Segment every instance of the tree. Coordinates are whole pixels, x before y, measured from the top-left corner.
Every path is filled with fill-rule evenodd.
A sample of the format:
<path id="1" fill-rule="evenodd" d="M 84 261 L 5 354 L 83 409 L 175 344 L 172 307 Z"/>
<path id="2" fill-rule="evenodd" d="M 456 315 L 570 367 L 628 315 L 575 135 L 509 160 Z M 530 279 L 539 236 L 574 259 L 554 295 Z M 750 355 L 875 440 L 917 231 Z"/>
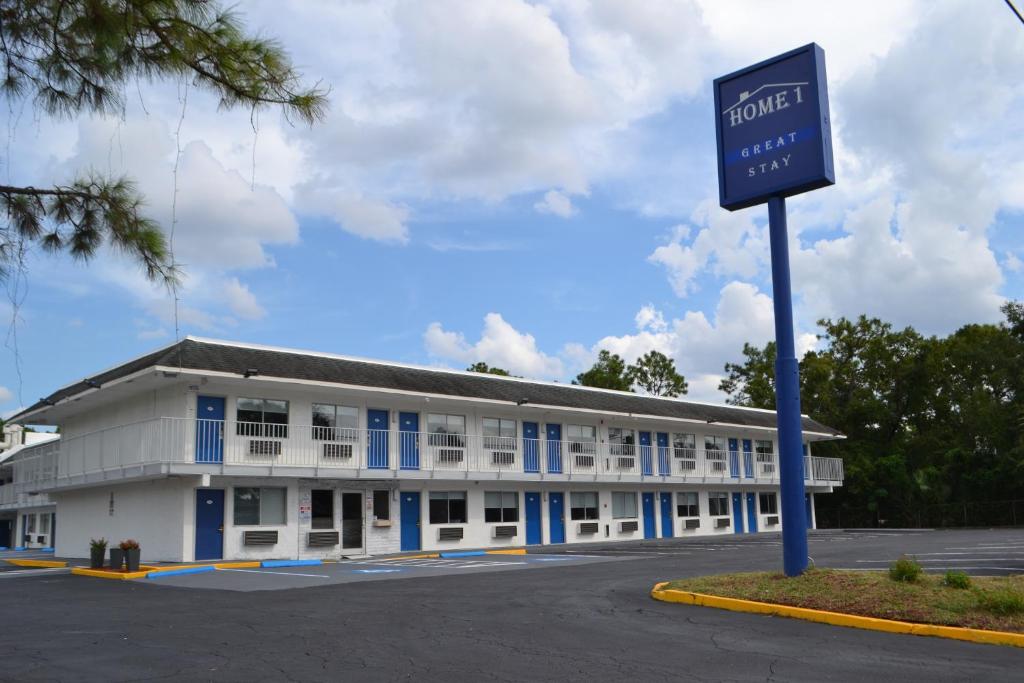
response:
<path id="1" fill-rule="evenodd" d="M 1007 301 L 1000 309 L 1006 317 L 1006 322 L 1004 325 L 1012 334 L 1022 341 L 1024 341 L 1024 302 L 1016 301 Z"/>
<path id="2" fill-rule="evenodd" d="M 632 381 L 627 375 L 626 363 L 621 357 L 606 350 L 601 350 L 597 360 L 591 368 L 585 372 L 578 374 L 573 383 L 585 386 L 603 388 L 629 392 L 632 392 Z"/>
<path id="3" fill-rule="evenodd" d="M 504 376 L 513 376 L 506 370 L 501 368 L 489 366 L 487 363 L 481 361 L 475 363 L 467 368 L 467 371 Z"/>
<path id="4" fill-rule="evenodd" d="M 768 342 L 764 348 L 760 349 L 748 343 L 744 343 L 742 352 L 746 360 L 741 364 L 725 363 L 726 378 L 719 383 L 718 389 L 728 395 L 727 402 L 734 405 L 770 409 L 775 409 L 774 367 L 776 352 L 775 342 Z"/>
<path id="5" fill-rule="evenodd" d="M 627 377 L 632 385 L 638 386 L 651 395 L 656 396 L 676 397 L 687 392 L 689 388 L 684 377 L 676 371 L 674 361 L 665 355 L 655 350 L 651 350 L 627 368 Z"/>
<path id="6" fill-rule="evenodd" d="M 182 78 L 219 95 L 221 107 L 278 105 L 289 115 L 311 123 L 324 115 L 327 95 L 323 89 L 303 87 L 284 50 L 275 41 L 246 34 L 237 15 L 207 0 L 0 0 L 0 52 L 3 58 L 2 90 L 10 102 L 27 96 L 46 114 L 67 118 L 90 113 L 106 114 L 122 112 L 128 84 L 139 79 Z M 9 220 L 0 227 L 0 281 L 4 280 L 26 245 L 37 245 L 49 252 L 67 251 L 76 259 L 90 259 L 104 242 L 136 258 L 150 279 L 172 283 L 177 279 L 165 236 L 157 224 L 143 214 L 143 199 L 129 178 L 110 178 L 87 172 L 70 181 L 46 187 L 0 185 L 0 203 Z"/>

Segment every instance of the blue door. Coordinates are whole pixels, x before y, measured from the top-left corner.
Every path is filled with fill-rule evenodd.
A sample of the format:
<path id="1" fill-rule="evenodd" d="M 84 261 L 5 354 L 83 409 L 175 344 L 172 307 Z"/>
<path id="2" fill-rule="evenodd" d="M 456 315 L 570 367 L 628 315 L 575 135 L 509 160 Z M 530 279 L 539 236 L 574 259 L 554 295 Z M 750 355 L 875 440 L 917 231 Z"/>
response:
<path id="1" fill-rule="evenodd" d="M 738 446 L 738 440 L 731 437 L 728 441 L 730 476 L 734 478 L 739 478 Z"/>
<path id="2" fill-rule="evenodd" d="M 195 560 L 223 559 L 224 489 L 201 489 L 196 489 L 195 540 Z"/>
<path id="3" fill-rule="evenodd" d="M 672 494 L 668 492 L 660 492 L 661 522 L 661 535 L 664 539 L 673 537 L 673 523 L 672 498 Z"/>
<path id="4" fill-rule="evenodd" d="M 547 446 L 547 473 L 562 473 L 561 424 L 546 424 Z"/>
<path id="5" fill-rule="evenodd" d="M 644 539 L 656 538 L 655 514 L 654 494 L 644 492 L 642 495 L 643 521 L 644 525 Z"/>
<path id="6" fill-rule="evenodd" d="M 808 493 L 805 493 L 805 502 L 806 524 L 807 529 L 813 529 L 813 503 L 812 494 Z"/>
<path id="7" fill-rule="evenodd" d="M 564 494 L 560 492 L 551 492 L 549 495 L 549 511 L 550 541 L 552 544 L 565 542 L 564 498 Z"/>
<path id="8" fill-rule="evenodd" d="M 402 412 L 399 414 L 400 444 L 400 468 L 407 470 L 418 470 L 420 466 L 419 449 L 419 414 Z"/>
<path id="9" fill-rule="evenodd" d="M 734 532 L 737 534 L 744 534 L 743 503 L 742 494 L 737 492 L 732 494 L 733 517 L 734 525 Z"/>
<path id="10" fill-rule="evenodd" d="M 420 533 L 421 517 L 420 492 L 415 492 L 404 491 L 399 494 L 401 499 L 400 508 L 400 550 L 405 551 L 414 551 L 421 549 L 421 537 Z"/>
<path id="11" fill-rule="evenodd" d="M 640 449 L 642 474 L 648 476 L 653 474 L 653 463 L 651 443 L 651 432 L 639 432 L 639 441 Z"/>
<path id="12" fill-rule="evenodd" d="M 526 539 L 527 545 L 537 545 L 542 543 L 541 522 L 542 513 L 541 502 L 541 494 L 538 492 L 525 492 Z"/>
<path id="13" fill-rule="evenodd" d="M 388 469 L 388 426 L 389 414 L 387 410 L 371 409 L 367 411 L 368 431 L 368 468 L 377 469 Z"/>
<path id="14" fill-rule="evenodd" d="M 749 491 L 746 495 L 748 530 L 751 533 L 756 533 L 758 530 L 758 524 L 757 507 L 756 494 Z"/>
<path id="15" fill-rule="evenodd" d="M 752 449 L 752 442 L 748 439 L 744 439 L 742 443 L 743 447 L 744 476 L 747 478 L 753 478 L 754 474 L 754 469 Z"/>
<path id="16" fill-rule="evenodd" d="M 539 429 L 537 422 L 523 422 L 523 441 L 524 463 L 524 471 L 528 473 L 536 473 L 540 472 L 539 445 L 538 440 Z"/>
<path id="17" fill-rule="evenodd" d="M 223 458 L 223 430 L 225 415 L 225 399 L 221 397 L 197 396 L 197 413 L 195 459 L 196 463 L 221 463 Z"/>
<path id="18" fill-rule="evenodd" d="M 663 476 L 667 476 L 671 474 L 670 468 L 669 447 L 669 435 L 666 433 L 656 433 L 658 451 L 659 473 Z"/>

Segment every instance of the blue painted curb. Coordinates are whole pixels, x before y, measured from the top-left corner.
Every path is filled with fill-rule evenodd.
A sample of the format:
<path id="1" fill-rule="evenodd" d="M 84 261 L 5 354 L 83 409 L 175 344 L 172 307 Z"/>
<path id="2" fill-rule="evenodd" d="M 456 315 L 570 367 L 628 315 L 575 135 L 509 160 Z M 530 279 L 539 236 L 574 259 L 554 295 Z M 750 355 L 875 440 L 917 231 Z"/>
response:
<path id="1" fill-rule="evenodd" d="M 155 571 L 148 574 L 146 578 L 151 579 L 161 578 L 165 576 L 172 576 L 207 572 L 216 570 L 215 566 L 203 566 L 201 567 L 195 567 L 163 571 Z"/>
<path id="2" fill-rule="evenodd" d="M 9 550 L 9 548 L 5 546 L 0 546 L 0 551 L 5 551 Z"/>
<path id="3" fill-rule="evenodd" d="M 453 558 L 470 557 L 486 555 L 486 551 L 473 551 L 451 552 L 440 552 L 440 558 Z"/>
<path id="4" fill-rule="evenodd" d="M 18 551 L 25 551 L 26 549 L 26 547 L 22 546 L 18 546 L 13 548 L 13 550 Z"/>
<path id="5" fill-rule="evenodd" d="M 41 551 L 39 552 L 50 553 L 54 552 L 54 548 L 50 547 L 44 547 L 39 549 Z"/>
<path id="6" fill-rule="evenodd" d="M 261 567 L 268 568 L 281 567 L 304 566 L 318 566 L 322 564 L 321 560 L 317 559 L 311 559 L 309 560 L 266 560 L 261 562 Z"/>

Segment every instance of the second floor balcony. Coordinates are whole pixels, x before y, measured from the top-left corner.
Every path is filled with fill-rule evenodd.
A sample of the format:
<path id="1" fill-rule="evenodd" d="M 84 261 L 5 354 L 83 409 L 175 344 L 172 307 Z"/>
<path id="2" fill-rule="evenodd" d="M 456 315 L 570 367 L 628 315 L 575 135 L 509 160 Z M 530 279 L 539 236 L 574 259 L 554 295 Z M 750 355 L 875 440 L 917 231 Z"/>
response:
<path id="1" fill-rule="evenodd" d="M 711 450 L 674 447 L 654 431 L 654 443 L 607 443 L 596 441 L 549 440 L 540 435 L 533 437 L 472 435 L 459 433 L 363 429 L 162 417 L 67 438 L 15 465 L 15 484 L 25 491 L 77 486 L 110 479 L 149 477 L 175 473 L 354 478 L 487 478 L 521 480 L 566 480 L 776 484 L 779 480 L 778 454 L 735 450 Z M 812 485 L 842 485 L 844 463 L 838 458 L 804 457 L 803 466 L 805 482 Z"/>

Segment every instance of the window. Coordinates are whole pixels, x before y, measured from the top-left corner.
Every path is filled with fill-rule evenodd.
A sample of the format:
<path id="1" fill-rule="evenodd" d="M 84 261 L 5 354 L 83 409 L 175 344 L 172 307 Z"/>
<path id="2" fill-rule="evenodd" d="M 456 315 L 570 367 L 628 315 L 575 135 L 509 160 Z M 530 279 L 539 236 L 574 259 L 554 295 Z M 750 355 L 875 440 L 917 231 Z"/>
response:
<path id="1" fill-rule="evenodd" d="M 775 493 L 759 493 L 759 499 L 760 513 L 766 515 L 774 515 L 778 514 L 777 497 Z"/>
<path id="2" fill-rule="evenodd" d="M 774 456 L 773 443 L 771 440 L 757 440 L 755 443 L 755 448 L 758 462 L 765 462 L 769 463 L 773 462 L 773 454 Z"/>
<path id="3" fill-rule="evenodd" d="M 723 492 L 712 492 L 708 494 L 709 502 L 709 514 L 712 516 L 729 516 L 729 510 L 728 494 Z"/>
<path id="4" fill-rule="evenodd" d="M 700 510 L 698 493 L 694 492 L 679 492 L 677 495 L 677 513 L 679 517 L 698 517 L 700 514 Z"/>
<path id="5" fill-rule="evenodd" d="M 635 435 L 634 430 L 614 427 L 609 428 L 609 448 L 610 455 L 617 456 L 627 456 L 634 455 L 635 451 Z"/>
<path id="6" fill-rule="evenodd" d="M 241 436 L 249 436 L 283 438 L 287 438 L 288 412 L 289 405 L 287 401 L 281 400 L 238 398 L 237 403 L 237 434 Z"/>
<path id="7" fill-rule="evenodd" d="M 591 454 L 596 453 L 596 427 L 587 425 L 567 425 L 566 430 L 566 440 L 570 442 L 569 447 L 570 452 L 575 453 L 586 453 Z"/>
<path id="8" fill-rule="evenodd" d="M 483 418 L 483 444 L 484 448 L 492 450 L 511 451 L 516 449 L 516 421 L 511 419 L 491 418 Z"/>
<path id="9" fill-rule="evenodd" d="M 612 515 L 614 519 L 633 518 L 638 518 L 637 497 L 636 492 L 612 492 Z"/>
<path id="10" fill-rule="evenodd" d="M 519 509 L 518 496 L 518 492 L 485 492 L 485 522 L 517 522 Z"/>
<path id="11" fill-rule="evenodd" d="M 264 488 L 244 487 L 234 487 L 234 526 L 258 526 L 281 525 L 286 524 L 286 495 L 287 489 L 283 487 L 268 487 Z"/>
<path id="12" fill-rule="evenodd" d="M 353 407 L 328 404 L 321 404 L 313 403 L 312 408 L 312 439 L 335 441 L 340 440 L 356 440 L 358 436 L 358 409 Z"/>
<path id="13" fill-rule="evenodd" d="M 429 495 L 429 515 L 431 524 L 454 524 L 467 522 L 467 513 L 466 492 L 440 492 L 432 491 Z"/>
<path id="14" fill-rule="evenodd" d="M 598 496 L 597 492 L 573 492 L 570 494 L 571 520 L 594 520 L 599 519 L 598 506 Z"/>
<path id="15" fill-rule="evenodd" d="M 706 451 L 724 452 L 728 450 L 727 440 L 725 437 L 717 436 L 705 436 L 704 439 L 705 443 L 704 447 Z"/>
<path id="16" fill-rule="evenodd" d="M 390 520 L 390 491 L 386 490 L 373 490 L 373 516 L 374 520 Z"/>
<path id="17" fill-rule="evenodd" d="M 26 515 L 27 523 L 27 533 L 35 533 L 36 529 L 36 514 L 30 514 Z"/>
<path id="18" fill-rule="evenodd" d="M 673 452 L 675 457 L 692 459 L 695 458 L 696 444 L 696 438 L 695 434 L 679 433 L 673 433 Z"/>
<path id="19" fill-rule="evenodd" d="M 456 415 L 428 414 L 429 445 L 453 448 L 465 448 L 465 416 Z"/>
<path id="20" fill-rule="evenodd" d="M 311 527 L 314 529 L 334 529 L 334 491 L 329 489 L 324 490 L 311 490 Z"/>

